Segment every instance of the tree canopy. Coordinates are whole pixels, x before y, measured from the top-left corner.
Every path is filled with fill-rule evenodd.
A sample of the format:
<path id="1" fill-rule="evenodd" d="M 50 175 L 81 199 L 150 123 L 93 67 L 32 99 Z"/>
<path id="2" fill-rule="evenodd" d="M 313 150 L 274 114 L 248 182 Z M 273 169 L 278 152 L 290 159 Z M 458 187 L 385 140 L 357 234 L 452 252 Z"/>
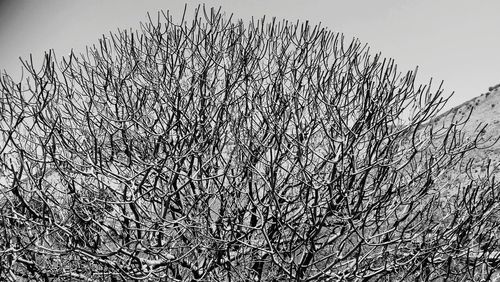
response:
<path id="1" fill-rule="evenodd" d="M 0 81 L 0 278 L 13 281 L 22 280 L 82 279 L 87 281 L 157 280 L 174 281 L 342 281 L 361 281 L 490 279 L 498 262 L 497 247 L 499 190 L 492 175 L 486 173 L 479 179 L 468 179 L 465 165 L 463 185 L 449 188 L 440 176 L 468 162 L 465 153 L 477 147 L 481 139 L 462 135 L 460 121 L 438 129 L 429 122 L 447 102 L 442 89 L 415 85 L 416 72 L 399 73 L 393 60 L 369 52 L 368 46 L 357 40 L 346 41 L 343 35 L 308 23 L 260 19 L 246 24 L 215 10 L 197 9 L 190 25 L 183 18 L 178 25 L 164 12 L 142 25 L 141 31 L 121 31 L 104 37 L 80 56 L 73 53 L 59 60 L 51 50 L 39 69 L 29 60 L 23 62 L 27 77 L 18 84 L 5 74 Z"/>

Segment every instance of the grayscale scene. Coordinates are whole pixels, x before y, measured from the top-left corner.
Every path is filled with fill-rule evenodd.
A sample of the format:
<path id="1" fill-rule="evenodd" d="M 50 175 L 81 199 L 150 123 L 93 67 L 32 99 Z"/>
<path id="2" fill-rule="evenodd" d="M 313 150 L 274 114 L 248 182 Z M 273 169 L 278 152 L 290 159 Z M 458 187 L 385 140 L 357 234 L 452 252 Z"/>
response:
<path id="1" fill-rule="evenodd" d="M 496 179 L 500 172 L 500 1 L 428 1 L 387 0 L 373 1 L 189 1 L 13 1 L 0 1 L 0 281 L 500 281 L 500 185 Z"/>

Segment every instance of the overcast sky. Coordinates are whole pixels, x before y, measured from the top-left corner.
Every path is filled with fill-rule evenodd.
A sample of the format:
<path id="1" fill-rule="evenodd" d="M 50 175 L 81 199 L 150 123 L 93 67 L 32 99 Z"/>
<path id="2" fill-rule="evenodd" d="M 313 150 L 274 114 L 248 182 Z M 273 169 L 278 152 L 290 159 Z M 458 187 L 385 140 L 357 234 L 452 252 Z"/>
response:
<path id="1" fill-rule="evenodd" d="M 221 7 L 229 15 L 246 20 L 262 17 L 295 20 L 308 20 L 313 24 L 320 23 L 331 30 L 344 33 L 348 38 L 355 37 L 368 44 L 373 52 L 382 52 L 382 56 L 394 58 L 400 70 L 404 72 L 419 65 L 419 81 L 424 82 L 433 77 L 436 82 L 443 80 L 447 94 L 456 91 L 448 107 L 457 105 L 487 91 L 487 87 L 500 84 L 500 0 L 467 1 L 463 0 L 332 0 L 317 1 L 278 0 L 227 0 L 223 1 L 205 1 L 207 6 Z M 119 29 L 138 28 L 140 21 L 145 21 L 147 11 L 155 13 L 161 9 L 170 11 L 174 18 L 180 18 L 186 1 L 158 0 L 147 1 L 121 0 L 117 1 L 95 0 L 78 1 L 56 0 L 0 0 L 0 69 L 18 78 L 21 67 L 19 57 L 27 58 L 31 52 L 35 58 L 41 58 L 46 50 L 54 48 L 58 56 L 67 55 L 73 47 L 76 52 L 84 50 L 85 46 L 95 44 L 100 36 Z M 200 1 L 188 1 L 188 12 L 192 13 Z"/>

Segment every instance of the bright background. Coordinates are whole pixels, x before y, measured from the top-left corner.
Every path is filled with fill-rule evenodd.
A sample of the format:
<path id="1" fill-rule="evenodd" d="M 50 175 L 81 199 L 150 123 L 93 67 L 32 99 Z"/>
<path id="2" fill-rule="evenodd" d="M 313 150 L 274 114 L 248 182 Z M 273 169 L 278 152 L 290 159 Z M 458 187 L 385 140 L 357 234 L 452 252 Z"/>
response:
<path id="1" fill-rule="evenodd" d="M 433 77 L 436 84 L 442 80 L 447 93 L 456 92 L 447 108 L 457 105 L 487 91 L 488 87 L 500 83 L 500 0 L 467 1 L 463 0 L 326 0 L 322 1 L 276 0 L 220 0 L 216 1 L 204 1 L 207 7 L 222 7 L 222 10 L 246 21 L 264 16 L 292 20 L 308 20 L 313 24 L 321 22 L 322 26 L 345 34 L 347 38 L 356 37 L 371 47 L 372 52 L 382 52 L 383 56 L 394 58 L 402 73 L 419 65 L 419 82 L 424 83 Z M 118 29 L 138 28 L 141 21 L 146 21 L 148 10 L 154 17 L 159 9 L 169 10 L 176 20 L 181 18 L 186 1 L 158 0 L 121 0 L 117 1 L 103 0 L 70 1 L 64 0 L 0 0 L 0 71 L 4 70 L 16 79 L 20 78 L 21 68 L 19 57 L 29 58 L 30 52 L 39 62 L 45 50 L 54 49 L 58 56 L 67 55 L 72 49 L 78 52 L 85 50 L 85 46 L 94 44 L 102 35 Z M 200 1 L 188 1 L 188 16 L 192 14 Z"/>

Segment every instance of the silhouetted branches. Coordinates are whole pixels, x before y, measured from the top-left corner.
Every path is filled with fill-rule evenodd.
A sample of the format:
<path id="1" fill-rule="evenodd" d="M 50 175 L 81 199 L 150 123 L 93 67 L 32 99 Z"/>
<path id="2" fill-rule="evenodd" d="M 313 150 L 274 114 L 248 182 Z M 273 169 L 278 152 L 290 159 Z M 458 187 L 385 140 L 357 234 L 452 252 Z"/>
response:
<path id="1" fill-rule="evenodd" d="M 464 154 L 477 146 L 481 139 L 468 139 L 459 130 L 465 120 L 444 128 L 435 128 L 428 122 L 445 104 L 441 87 L 431 92 L 431 86 L 415 86 L 415 72 L 399 73 L 393 60 L 370 54 L 368 48 L 356 40 L 346 43 L 342 35 L 307 23 L 253 21 L 249 25 L 225 19 L 220 11 L 197 9 L 192 25 L 174 23 L 166 13 L 143 25 L 141 32 L 121 31 L 103 38 L 81 56 L 72 53 L 58 62 L 51 51 L 38 71 L 30 60 L 23 63 L 29 77 L 19 85 L 6 76 L 1 79 L 0 159 L 2 168 L 0 183 L 0 278 L 14 281 L 20 279 L 143 280 L 147 279 L 237 281 L 397 280 L 470 279 L 491 277 L 498 265 L 497 236 L 498 186 L 490 174 L 479 180 L 468 180 L 463 169 L 464 184 L 450 189 L 441 177 L 466 160 Z"/>

